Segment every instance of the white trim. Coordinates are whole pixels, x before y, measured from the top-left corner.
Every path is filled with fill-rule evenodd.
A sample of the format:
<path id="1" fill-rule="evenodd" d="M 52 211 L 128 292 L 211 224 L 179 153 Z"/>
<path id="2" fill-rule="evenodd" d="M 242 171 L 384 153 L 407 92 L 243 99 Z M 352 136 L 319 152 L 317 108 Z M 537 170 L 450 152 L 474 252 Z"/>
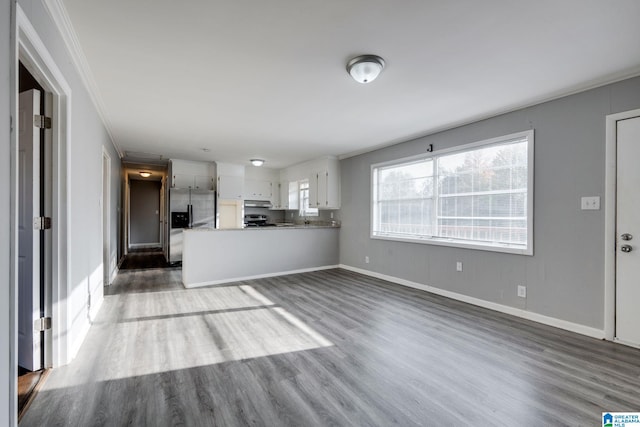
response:
<path id="1" fill-rule="evenodd" d="M 216 280 L 212 281 L 203 282 L 186 284 L 183 282 L 184 287 L 188 289 L 192 288 L 215 285 L 250 280 L 295 274 L 297 274 L 318 271 L 339 268 L 339 265 L 330 265 L 324 266 L 300 269 L 278 272 L 255 275 Z"/>
<path id="2" fill-rule="evenodd" d="M 111 175 L 111 157 L 105 147 L 102 145 L 102 174 L 102 182 L 101 188 L 102 192 L 101 205 L 101 222 L 103 261 L 103 286 L 109 286 L 111 283 L 111 232 L 110 219 L 111 185 L 110 181 Z M 106 252 L 106 261 L 105 258 L 105 250 Z M 107 283 L 104 283 L 105 278 Z M 105 172 L 107 176 L 105 177 Z"/>
<path id="3" fill-rule="evenodd" d="M 129 245 L 129 249 L 133 249 L 150 248 L 157 248 L 155 247 L 161 248 L 161 243 L 159 242 L 155 242 L 157 243 L 141 243 L 131 244 Z"/>
<path id="4" fill-rule="evenodd" d="M 594 328 L 560 319 L 547 316 L 529 311 L 500 304 L 461 294 L 445 290 L 435 287 L 367 270 L 342 264 L 340 264 L 339 268 L 355 272 L 412 288 L 421 290 L 488 309 L 533 321 L 543 324 L 595 338 L 604 339 L 604 331 Z"/>
<path id="5" fill-rule="evenodd" d="M 5 138 L 6 134 L 0 137 L 2 144 L 7 144 L 1 151 L 9 153 L 9 180 L 7 184 L 9 197 L 9 210 L 8 214 L 9 226 L 3 225 L 8 233 L 8 250 L 9 258 L 6 265 L 8 269 L 8 289 L 9 300 L 2 303 L 2 307 L 8 309 L 8 318 L 4 317 L 0 322 L 0 326 L 4 329 L 0 335 L 7 334 L 8 341 L 4 356 L 0 356 L 3 365 L 0 369 L 0 376 L 4 380 L 0 394 L 7 399 L 0 409 L 0 423 L 5 422 L 11 426 L 18 426 L 18 392 L 18 298 L 18 181 L 16 172 L 18 161 L 18 154 L 16 150 L 18 143 L 18 133 L 16 123 L 18 116 L 18 55 L 16 1 L 10 1 L 0 5 L 3 12 L 8 10 L 10 27 L 9 32 L 9 83 L 8 81 L 9 102 L 8 111 L 11 116 L 11 124 L 5 122 L 0 128 L 4 131 L 8 130 L 8 142 Z M 7 272 L 3 270 L 2 277 L 7 278 Z M 3 170 L 3 176 L 6 180 L 7 174 Z M 1 48 L 4 53 L 7 45 L 5 45 Z M 4 389 L 4 384 L 8 384 L 8 389 Z M 8 379 L 4 374 L 8 372 Z M 9 396 L 4 396 L 7 391 Z M 3 406 L 6 401 L 8 406 Z M 3 21 L 7 18 L 5 14 Z M 4 365 L 8 361 L 8 366 Z"/>
<path id="6" fill-rule="evenodd" d="M 119 272 L 119 268 L 117 264 L 118 264 L 117 262 L 113 269 L 111 273 L 110 279 L 110 283 L 114 283 L 113 282 L 116 278 Z"/>
<path id="7" fill-rule="evenodd" d="M 69 340 L 68 335 L 71 329 L 70 320 L 67 315 L 67 298 L 69 294 L 68 272 L 70 271 L 69 248 L 69 222 L 70 214 L 68 201 L 70 180 L 69 155 L 71 148 L 71 88 L 21 7 L 17 3 L 16 8 L 17 56 L 46 90 L 53 94 L 53 121 L 57 125 L 52 136 L 53 148 L 52 158 L 53 166 L 52 212 L 55 219 L 52 230 L 52 318 L 56 319 L 52 325 L 52 365 L 55 367 L 69 363 Z M 13 176 L 15 186 L 18 178 Z"/>
<path id="8" fill-rule="evenodd" d="M 640 108 L 629 111 L 606 116 L 605 175 L 605 191 L 604 212 L 605 216 L 604 243 L 604 330 L 606 339 L 627 344 L 615 339 L 615 323 L 616 301 L 615 291 L 616 271 L 616 255 L 615 251 L 616 229 L 616 197 L 617 163 L 616 155 L 617 139 L 617 121 L 640 116 Z"/>
<path id="9" fill-rule="evenodd" d="M 87 60 L 80 43 L 62 0 L 42 0 L 45 7 L 62 37 L 74 64 L 100 117 L 114 147 L 120 158 L 124 157 L 123 152 L 117 144 L 113 134 L 106 110 L 105 106 Z"/>

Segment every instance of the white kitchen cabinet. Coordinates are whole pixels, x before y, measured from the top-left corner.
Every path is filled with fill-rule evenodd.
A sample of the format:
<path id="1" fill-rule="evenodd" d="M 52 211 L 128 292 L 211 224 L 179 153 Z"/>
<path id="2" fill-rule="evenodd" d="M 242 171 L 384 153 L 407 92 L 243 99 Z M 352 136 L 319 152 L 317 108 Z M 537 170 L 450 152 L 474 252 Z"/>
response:
<path id="1" fill-rule="evenodd" d="M 281 187 L 280 183 L 274 182 L 271 183 L 272 193 L 270 199 L 269 199 L 271 203 L 271 210 L 281 210 L 285 208 L 282 206 L 281 199 L 282 201 L 281 194 Z"/>
<path id="2" fill-rule="evenodd" d="M 287 181 L 284 181 L 279 183 L 273 183 L 272 204 L 272 210 L 291 210 L 298 209 L 299 205 L 298 201 L 299 197 L 298 190 L 299 192 L 298 182 L 296 181 L 291 182 Z"/>
<path id="3" fill-rule="evenodd" d="M 326 167 L 310 175 L 309 180 L 309 206 L 321 209 L 340 209 L 340 188 L 339 165 L 337 161 L 328 158 L 324 165 Z"/>
<path id="4" fill-rule="evenodd" d="M 272 194 L 272 184 L 270 181 L 256 180 L 252 180 L 249 179 L 245 180 L 244 195 L 245 200 L 271 200 Z"/>
<path id="5" fill-rule="evenodd" d="M 226 199 L 231 200 L 235 199 L 242 200 L 244 191 L 244 177 L 240 176 L 220 175 L 218 178 L 218 199 Z"/>
<path id="6" fill-rule="evenodd" d="M 190 161 L 175 159 L 170 160 L 171 178 L 171 188 L 180 189 L 214 190 L 215 176 L 215 165 L 211 162 L 204 162 Z"/>
<path id="7" fill-rule="evenodd" d="M 279 208 L 284 210 L 289 209 L 289 184 L 288 180 L 283 182 L 279 183 L 279 202 L 278 204 Z"/>
<path id="8" fill-rule="evenodd" d="M 194 187 L 192 188 L 203 190 L 213 190 L 214 188 L 214 184 L 215 180 L 213 176 L 205 175 L 206 176 L 199 175 L 195 175 L 194 178 Z"/>
<path id="9" fill-rule="evenodd" d="M 279 192 L 280 202 L 279 204 L 281 209 L 289 209 L 289 183 L 288 181 L 284 181 L 279 184 Z"/>
<path id="10" fill-rule="evenodd" d="M 178 189 L 191 189 L 194 184 L 194 180 L 192 175 L 184 174 L 172 174 L 172 180 L 171 187 Z"/>

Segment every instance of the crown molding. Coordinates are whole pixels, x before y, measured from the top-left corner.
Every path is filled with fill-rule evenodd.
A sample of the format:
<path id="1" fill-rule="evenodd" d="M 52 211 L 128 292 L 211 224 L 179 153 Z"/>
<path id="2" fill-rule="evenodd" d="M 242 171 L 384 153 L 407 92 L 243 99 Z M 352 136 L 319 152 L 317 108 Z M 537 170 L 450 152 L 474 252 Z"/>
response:
<path id="1" fill-rule="evenodd" d="M 61 35 L 73 62 L 90 97 L 100 117 L 114 147 L 120 158 L 124 158 L 124 153 L 117 144 L 113 134 L 111 125 L 98 87 L 96 83 L 85 55 L 65 7 L 61 0 L 43 0 L 44 5 Z"/>

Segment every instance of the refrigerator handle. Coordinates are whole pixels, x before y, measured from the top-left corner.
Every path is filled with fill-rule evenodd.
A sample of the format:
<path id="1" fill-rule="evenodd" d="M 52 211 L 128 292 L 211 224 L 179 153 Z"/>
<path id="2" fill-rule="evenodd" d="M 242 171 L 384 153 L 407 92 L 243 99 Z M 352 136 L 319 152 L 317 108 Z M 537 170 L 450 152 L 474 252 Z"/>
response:
<path id="1" fill-rule="evenodd" d="M 191 204 L 188 205 L 188 209 L 189 223 L 188 228 L 192 228 L 193 224 L 193 208 Z"/>

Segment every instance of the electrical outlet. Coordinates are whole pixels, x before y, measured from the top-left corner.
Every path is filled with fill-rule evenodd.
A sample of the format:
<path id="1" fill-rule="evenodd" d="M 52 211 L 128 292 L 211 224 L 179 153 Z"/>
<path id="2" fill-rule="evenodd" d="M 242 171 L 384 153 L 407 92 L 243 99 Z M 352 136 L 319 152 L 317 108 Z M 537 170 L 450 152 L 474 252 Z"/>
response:
<path id="1" fill-rule="evenodd" d="M 518 285 L 517 288 L 517 293 L 518 297 L 525 298 L 526 298 L 526 286 Z"/>
<path id="2" fill-rule="evenodd" d="M 334 218 L 334 214 L 332 211 L 330 214 L 330 218 L 333 219 Z"/>
<path id="3" fill-rule="evenodd" d="M 456 264 L 456 271 L 460 272 L 463 271 L 463 263 L 461 261 L 457 261 Z"/>
<path id="4" fill-rule="evenodd" d="M 365 263 L 368 264 L 369 264 L 370 261 L 369 256 L 365 256 Z"/>
<path id="5" fill-rule="evenodd" d="M 582 197 L 581 200 L 581 210 L 599 210 L 600 208 L 600 197 L 598 196 L 595 196 L 591 197 Z"/>
<path id="6" fill-rule="evenodd" d="M 291 214 L 291 218 L 294 218 L 294 214 L 293 211 Z"/>

